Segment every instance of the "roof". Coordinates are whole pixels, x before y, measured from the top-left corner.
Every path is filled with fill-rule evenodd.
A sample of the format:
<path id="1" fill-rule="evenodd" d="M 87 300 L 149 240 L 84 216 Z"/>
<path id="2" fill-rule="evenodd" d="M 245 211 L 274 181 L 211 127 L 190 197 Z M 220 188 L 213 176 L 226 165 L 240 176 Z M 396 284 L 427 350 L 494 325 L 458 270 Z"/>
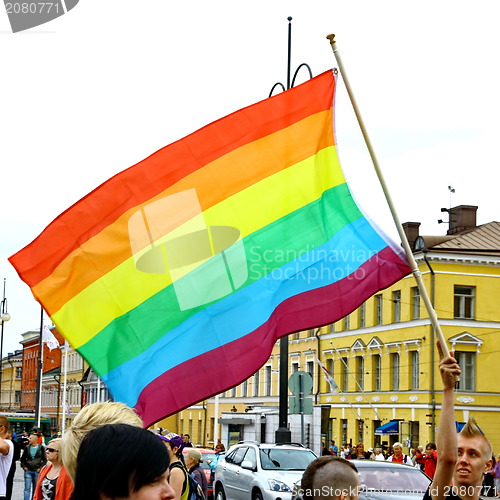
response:
<path id="1" fill-rule="evenodd" d="M 433 251 L 454 252 L 479 254 L 496 255 L 500 256 L 500 222 L 493 221 L 489 223 L 476 227 L 455 235 L 448 235 L 443 237 L 423 236 L 426 248 Z"/>

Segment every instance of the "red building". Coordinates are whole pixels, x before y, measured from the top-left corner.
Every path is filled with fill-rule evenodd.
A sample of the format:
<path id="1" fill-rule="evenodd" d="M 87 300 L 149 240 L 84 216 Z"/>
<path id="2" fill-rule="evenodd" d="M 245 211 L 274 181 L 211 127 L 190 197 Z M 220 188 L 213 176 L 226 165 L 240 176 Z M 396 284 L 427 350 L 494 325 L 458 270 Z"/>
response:
<path id="1" fill-rule="evenodd" d="M 39 357 L 40 353 L 40 332 L 39 331 L 29 331 L 21 335 L 23 340 L 20 342 L 23 346 L 22 383 L 21 398 L 20 411 L 35 411 L 38 368 Z M 61 367 L 61 349 L 56 349 L 50 350 L 45 343 L 43 346 L 43 374 Z M 60 343 L 63 344 L 64 339 L 54 326 L 51 331 Z"/>

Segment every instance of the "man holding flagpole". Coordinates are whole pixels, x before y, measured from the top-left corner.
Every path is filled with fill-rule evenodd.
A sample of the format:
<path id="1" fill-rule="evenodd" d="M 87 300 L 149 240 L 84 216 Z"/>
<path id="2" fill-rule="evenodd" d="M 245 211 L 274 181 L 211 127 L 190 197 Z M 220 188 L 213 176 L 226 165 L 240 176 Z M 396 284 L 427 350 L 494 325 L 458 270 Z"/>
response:
<path id="1" fill-rule="evenodd" d="M 423 500 L 479 500 L 484 474 L 491 466 L 492 448 L 491 444 L 477 426 L 474 419 L 470 418 L 468 422 L 461 432 L 457 435 L 454 410 L 454 389 L 457 378 L 460 374 L 460 368 L 453 354 L 444 356 L 440 343 L 438 341 L 438 349 L 441 360 L 439 366 L 443 383 L 443 396 L 437 444 L 438 452 L 436 471 L 432 482 Z"/>

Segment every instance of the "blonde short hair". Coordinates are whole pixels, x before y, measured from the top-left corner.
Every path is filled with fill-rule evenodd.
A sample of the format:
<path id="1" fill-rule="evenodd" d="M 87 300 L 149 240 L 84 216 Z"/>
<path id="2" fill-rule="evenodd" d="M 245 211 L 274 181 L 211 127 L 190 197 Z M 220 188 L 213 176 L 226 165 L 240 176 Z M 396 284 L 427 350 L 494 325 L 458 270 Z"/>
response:
<path id="1" fill-rule="evenodd" d="M 485 452 L 487 460 L 492 458 L 493 452 L 493 448 L 490 442 L 483 433 L 479 427 L 474 417 L 469 417 L 468 421 L 462 429 L 459 434 L 467 438 L 473 438 L 478 437 L 482 438 L 486 446 Z"/>
<path id="2" fill-rule="evenodd" d="M 63 441 L 62 438 L 52 438 L 54 439 L 50 439 L 48 443 L 58 443 L 61 448 L 60 449 L 62 450 Z"/>
<path id="3" fill-rule="evenodd" d="M 68 473 L 74 482 L 76 467 L 76 461 L 80 445 L 87 432 L 107 424 L 123 423 L 139 427 L 143 427 L 143 422 L 133 409 L 122 403 L 118 402 L 105 402 L 103 403 L 95 403 L 85 406 L 77 415 L 73 421 L 71 426 L 63 436 L 62 461 Z"/>

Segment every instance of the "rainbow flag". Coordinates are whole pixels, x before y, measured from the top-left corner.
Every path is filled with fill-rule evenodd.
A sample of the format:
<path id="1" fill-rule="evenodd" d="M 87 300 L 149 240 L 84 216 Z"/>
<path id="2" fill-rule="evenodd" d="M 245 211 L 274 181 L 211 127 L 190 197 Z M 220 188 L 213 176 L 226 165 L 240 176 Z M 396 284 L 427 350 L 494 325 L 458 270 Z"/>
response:
<path id="1" fill-rule="evenodd" d="M 162 149 L 102 184 L 55 219 L 34 241 L 9 259 L 60 331 L 103 379 L 114 398 L 136 408 L 147 425 L 242 382 L 266 362 L 277 339 L 289 333 L 334 322 L 354 310 L 367 298 L 411 272 L 400 249 L 367 220 L 354 201 L 337 158 L 333 119 L 335 76 L 330 70 L 302 85 L 231 114 Z"/>

